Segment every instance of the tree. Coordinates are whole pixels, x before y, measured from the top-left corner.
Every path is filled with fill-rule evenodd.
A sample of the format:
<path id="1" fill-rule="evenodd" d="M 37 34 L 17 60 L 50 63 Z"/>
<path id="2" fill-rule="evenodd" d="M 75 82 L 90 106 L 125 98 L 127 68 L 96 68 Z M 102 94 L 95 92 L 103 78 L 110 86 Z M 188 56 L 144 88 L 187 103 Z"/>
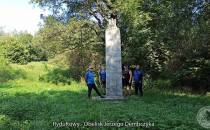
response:
<path id="1" fill-rule="evenodd" d="M 95 30 L 99 28 L 93 24 L 95 23 L 85 20 L 77 20 L 76 18 L 72 18 L 69 22 L 65 24 L 61 23 L 57 20 L 51 17 L 48 17 L 45 22 L 45 24 L 38 34 L 36 35 L 41 38 L 40 40 L 40 44 L 39 46 L 44 49 L 50 59 L 54 59 L 55 63 L 57 58 L 58 57 L 63 57 L 64 61 L 65 59 L 64 63 L 67 64 L 71 71 L 72 70 L 76 70 L 74 71 L 78 73 L 76 74 L 82 76 L 83 73 L 86 69 L 89 64 L 97 62 L 97 63 L 101 62 L 103 57 L 101 56 L 104 51 L 101 51 L 104 46 L 103 42 L 101 42 L 100 38 L 95 34 Z M 60 62 L 60 58 L 59 58 L 59 62 Z"/>
<path id="2" fill-rule="evenodd" d="M 57 32 L 51 34 L 55 39 L 52 41 L 61 42 L 66 41 L 66 44 L 52 44 L 57 46 L 64 45 L 70 45 L 67 47 L 76 47 L 78 45 L 85 48 L 89 46 L 94 50 L 92 45 L 100 45 L 95 43 L 99 41 L 102 48 L 96 48 L 104 54 L 104 32 L 107 23 L 107 19 L 110 13 L 117 13 L 118 25 L 120 28 L 122 39 L 122 50 L 123 62 L 133 64 L 137 63 L 144 66 L 153 79 L 164 78 L 169 79 L 178 84 L 173 84 L 176 86 L 190 86 L 193 88 L 199 88 L 198 86 L 202 84 L 202 89 L 206 88 L 209 84 L 210 79 L 208 78 L 209 58 L 210 49 L 209 44 L 210 29 L 209 16 L 210 5 L 209 1 L 203 0 L 187 0 L 183 1 L 179 0 L 174 1 L 168 0 L 100 0 L 71 0 L 67 1 L 59 0 L 32 0 L 32 2 L 38 4 L 42 7 L 46 8 L 47 6 L 52 12 L 52 16 L 63 23 L 57 22 L 54 26 L 59 27 L 56 29 L 51 29 Z M 83 36 L 78 33 L 68 33 L 72 36 L 62 35 L 66 33 L 57 33 L 67 27 L 66 23 L 74 25 L 76 29 L 69 29 L 72 30 L 82 30 L 83 26 L 78 26 L 78 24 L 83 25 L 84 21 L 87 23 L 85 27 L 90 34 L 97 37 L 93 42 L 86 42 L 91 39 L 88 38 L 83 41 L 84 45 L 79 44 L 78 36 Z M 64 38 L 71 39 L 70 42 Z M 93 22 L 97 23 L 95 27 Z M 55 38 L 55 35 L 60 36 Z M 196 84 L 191 81 L 196 81 Z M 75 21 L 76 22 L 70 22 L 68 21 Z"/>
<path id="3" fill-rule="evenodd" d="M 34 42 L 37 40 L 33 40 L 34 38 L 31 34 L 25 33 L 18 33 L 16 34 L 5 34 L 1 36 L 0 37 L 0 45 L 4 50 L 4 52 L 3 52 L 5 59 L 6 57 L 8 61 L 12 63 L 25 64 L 32 61 L 37 61 L 46 60 L 46 57 L 43 51 L 43 50 L 35 45 L 34 46 L 32 42 Z"/>

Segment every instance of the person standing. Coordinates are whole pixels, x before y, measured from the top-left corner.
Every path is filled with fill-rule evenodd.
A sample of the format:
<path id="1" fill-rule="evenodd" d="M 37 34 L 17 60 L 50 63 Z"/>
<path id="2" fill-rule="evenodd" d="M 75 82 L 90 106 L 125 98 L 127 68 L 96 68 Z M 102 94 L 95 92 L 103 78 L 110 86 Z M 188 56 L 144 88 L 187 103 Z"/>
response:
<path id="1" fill-rule="evenodd" d="M 133 76 L 134 74 L 133 78 L 134 77 L 135 93 L 137 95 L 143 96 L 143 88 L 142 90 L 143 85 L 143 81 L 144 73 L 142 69 L 141 71 L 139 65 L 136 65 L 136 67 Z"/>
<path id="2" fill-rule="evenodd" d="M 101 95 L 96 86 L 95 83 L 94 79 L 95 75 L 93 71 L 93 67 L 91 66 L 89 66 L 88 70 L 85 75 L 85 81 L 88 87 L 88 98 L 91 98 L 91 93 L 93 88 L 94 89 L 98 95 L 102 98 L 103 98 L 105 97 Z"/>
<path id="3" fill-rule="evenodd" d="M 130 71 L 128 67 L 126 64 L 123 68 L 122 75 L 122 79 L 123 77 L 122 81 L 123 85 L 124 93 L 126 96 L 129 95 L 131 95 L 131 86 L 132 78 L 132 74 L 131 69 Z"/>
<path id="4" fill-rule="evenodd" d="M 106 85 L 106 71 L 104 66 L 101 66 L 99 72 L 99 81 L 101 85 L 104 90 L 104 94 L 105 93 Z"/>

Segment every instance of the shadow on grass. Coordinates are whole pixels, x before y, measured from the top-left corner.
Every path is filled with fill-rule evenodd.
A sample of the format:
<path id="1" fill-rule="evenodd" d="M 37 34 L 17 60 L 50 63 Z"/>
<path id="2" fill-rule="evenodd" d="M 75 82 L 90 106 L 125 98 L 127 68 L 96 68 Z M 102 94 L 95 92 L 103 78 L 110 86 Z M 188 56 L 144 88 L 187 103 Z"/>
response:
<path id="1" fill-rule="evenodd" d="M 207 105 L 209 100 L 206 101 L 207 98 L 201 97 L 191 97 L 167 94 L 160 93 L 149 91 L 142 97 L 131 96 L 129 99 L 123 101 L 117 102 L 104 101 L 92 100 L 87 99 L 86 91 L 82 90 L 78 92 L 66 90 L 64 91 L 58 91 L 51 90 L 38 93 L 17 93 L 13 95 L 9 95 L 1 96 L 0 101 L 0 129 L 28 129 L 33 130 L 42 129 L 51 130 L 56 128 L 53 124 L 53 122 L 80 122 L 82 125 L 85 121 L 94 122 L 108 122 L 137 122 L 135 121 L 144 122 L 155 122 L 155 126 L 148 129 L 180 129 L 184 128 L 188 129 L 192 128 L 201 129 L 201 128 L 195 121 L 195 117 L 197 112 L 200 107 Z M 93 129 L 93 127 L 80 126 L 80 128 L 89 129 Z M 71 127 L 64 127 L 61 129 L 74 129 Z M 112 129 L 107 127 L 105 129 Z"/>
<path id="2" fill-rule="evenodd" d="M 19 70 L 13 69 L 9 67 L 4 69 L 0 68 L 0 85 L 9 81 L 10 80 L 12 80 L 21 78 L 25 79 L 26 77 L 26 72 L 22 70 Z"/>

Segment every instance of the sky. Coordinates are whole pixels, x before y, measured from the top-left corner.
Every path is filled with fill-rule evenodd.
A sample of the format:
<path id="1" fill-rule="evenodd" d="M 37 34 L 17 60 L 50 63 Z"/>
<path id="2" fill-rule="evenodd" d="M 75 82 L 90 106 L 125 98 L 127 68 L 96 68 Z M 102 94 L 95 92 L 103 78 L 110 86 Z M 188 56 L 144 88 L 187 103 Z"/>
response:
<path id="1" fill-rule="evenodd" d="M 34 5 L 29 3 L 31 1 L 29 0 L 0 0 L 0 27 L 6 32 L 11 32 L 15 30 L 19 32 L 22 31 L 26 31 L 32 34 L 34 34 L 38 31 L 39 27 L 38 24 L 43 20 L 40 20 L 40 14 L 46 14 L 46 12 L 42 10 L 38 7 L 34 7 Z"/>

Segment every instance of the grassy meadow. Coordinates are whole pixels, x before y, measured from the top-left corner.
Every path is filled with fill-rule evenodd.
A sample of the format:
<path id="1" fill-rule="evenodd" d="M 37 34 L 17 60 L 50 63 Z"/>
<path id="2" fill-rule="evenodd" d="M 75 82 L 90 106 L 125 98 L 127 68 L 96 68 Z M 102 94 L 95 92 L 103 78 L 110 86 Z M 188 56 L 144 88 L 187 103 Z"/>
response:
<path id="1" fill-rule="evenodd" d="M 154 90 L 146 89 L 143 97 L 138 97 L 133 95 L 122 101 L 112 101 L 90 100 L 87 97 L 87 88 L 84 83 L 73 82 L 69 85 L 48 83 L 39 81 L 40 76 L 51 70 L 55 66 L 42 62 L 34 62 L 27 65 L 12 65 L 13 68 L 22 70 L 25 76 L 21 78 L 12 80 L 6 83 L 0 83 L 0 130 L 46 130 L 61 129 L 61 127 L 55 125 L 55 122 L 75 122 L 83 124 L 85 122 L 120 122 L 118 123 L 127 122 L 149 122 L 154 123 L 154 126 L 146 128 L 147 127 L 120 127 L 116 126 L 112 127 L 94 127 L 82 125 L 78 127 L 63 126 L 62 129 L 117 129 L 138 129 L 161 130 L 200 130 L 204 129 L 197 122 L 196 117 L 198 110 L 202 107 L 210 104 L 210 96 L 204 96 L 192 95 L 181 93 L 164 92 L 160 90 Z M 94 91 L 92 95 L 96 95 Z"/>

